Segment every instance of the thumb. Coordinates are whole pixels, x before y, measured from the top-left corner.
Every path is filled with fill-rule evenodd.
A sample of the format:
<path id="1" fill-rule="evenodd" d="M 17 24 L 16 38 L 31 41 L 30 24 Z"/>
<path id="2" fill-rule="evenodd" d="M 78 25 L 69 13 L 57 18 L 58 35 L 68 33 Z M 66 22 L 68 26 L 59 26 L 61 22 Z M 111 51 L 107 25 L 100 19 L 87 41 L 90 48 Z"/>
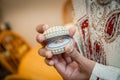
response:
<path id="1" fill-rule="evenodd" d="M 78 67 L 79 66 L 81 71 L 84 71 L 87 72 L 90 76 L 92 72 L 95 65 L 95 62 L 88 59 L 81 55 L 73 45 L 67 45 L 65 48 L 66 55 L 67 53 L 74 61 L 78 63 Z"/>
<path id="2" fill-rule="evenodd" d="M 65 50 L 66 54 L 67 54 L 75 61 L 79 64 L 81 64 L 81 55 L 73 45 L 68 44 L 65 48 Z"/>

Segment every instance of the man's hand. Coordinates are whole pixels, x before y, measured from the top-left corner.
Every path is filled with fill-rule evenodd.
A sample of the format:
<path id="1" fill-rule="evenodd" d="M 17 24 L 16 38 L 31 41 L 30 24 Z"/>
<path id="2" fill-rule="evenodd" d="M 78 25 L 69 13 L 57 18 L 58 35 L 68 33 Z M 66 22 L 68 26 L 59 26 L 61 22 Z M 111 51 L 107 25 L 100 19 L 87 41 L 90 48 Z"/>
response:
<path id="1" fill-rule="evenodd" d="M 46 58 L 45 61 L 49 66 L 54 66 L 59 73 L 63 78 L 65 80 L 89 80 L 90 77 L 93 69 L 95 65 L 95 62 L 88 59 L 81 55 L 77 50 L 75 46 L 75 43 L 73 46 L 67 45 L 65 48 L 65 53 L 60 54 L 56 55 L 53 55 L 51 51 L 49 51 L 44 48 L 43 48 L 38 51 L 40 55 Z M 44 46 L 47 44 L 44 42 L 45 38 L 43 34 L 45 30 L 46 30 L 50 27 L 47 25 L 41 24 L 43 25 L 39 25 L 37 28 L 37 32 L 39 33 L 36 39 L 38 39 L 36 40 Z M 72 37 L 73 37 L 73 36 L 75 32 L 75 28 L 74 27 L 70 27 L 72 28 L 69 28 L 69 32 L 70 32 L 69 36 Z"/>

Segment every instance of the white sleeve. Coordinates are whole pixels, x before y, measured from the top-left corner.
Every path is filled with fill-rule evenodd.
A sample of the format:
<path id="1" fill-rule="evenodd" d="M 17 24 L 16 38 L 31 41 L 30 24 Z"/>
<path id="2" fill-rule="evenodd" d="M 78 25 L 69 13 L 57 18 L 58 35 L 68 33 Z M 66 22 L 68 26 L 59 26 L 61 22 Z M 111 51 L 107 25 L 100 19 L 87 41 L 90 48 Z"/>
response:
<path id="1" fill-rule="evenodd" d="M 109 80 L 120 80 L 120 68 L 113 67 L 111 66 L 107 66 L 97 63 L 96 63 L 91 76 L 90 79 L 91 80 L 96 80 L 98 76 L 100 79 Z"/>

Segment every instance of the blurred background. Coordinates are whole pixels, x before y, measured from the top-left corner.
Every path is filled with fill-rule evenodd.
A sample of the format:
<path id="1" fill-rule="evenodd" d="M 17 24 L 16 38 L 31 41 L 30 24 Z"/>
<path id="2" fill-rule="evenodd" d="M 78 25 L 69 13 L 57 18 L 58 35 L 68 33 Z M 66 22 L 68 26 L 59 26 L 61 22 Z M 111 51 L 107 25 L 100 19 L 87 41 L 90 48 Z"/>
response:
<path id="1" fill-rule="evenodd" d="M 56 70 L 52 67 L 47 66 L 44 62 L 44 58 L 39 56 L 38 53 L 38 49 L 42 47 L 41 45 L 36 42 L 36 34 L 37 36 L 36 27 L 40 24 L 47 24 L 51 26 L 59 25 L 63 25 L 71 23 L 73 20 L 73 9 L 71 0 L 0 0 L 0 80 L 27 80 L 25 79 L 34 80 L 36 79 L 41 80 L 62 80 L 61 76 L 58 74 Z"/>

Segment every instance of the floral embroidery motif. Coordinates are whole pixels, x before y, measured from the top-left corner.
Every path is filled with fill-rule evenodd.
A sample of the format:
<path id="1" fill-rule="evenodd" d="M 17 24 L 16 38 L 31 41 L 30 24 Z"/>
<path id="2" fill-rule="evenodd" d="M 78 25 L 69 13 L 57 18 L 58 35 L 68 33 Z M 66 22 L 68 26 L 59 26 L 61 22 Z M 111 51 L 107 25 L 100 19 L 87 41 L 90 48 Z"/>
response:
<path id="1" fill-rule="evenodd" d="M 85 16 L 84 17 L 78 20 L 79 30 L 81 33 L 80 33 L 82 36 L 83 48 L 84 52 L 84 56 L 90 59 L 103 64 L 106 64 L 106 57 L 104 51 L 102 42 L 97 40 L 93 40 L 93 41 L 92 43 L 90 38 L 89 27 L 88 18 L 89 17 Z"/>
<path id="2" fill-rule="evenodd" d="M 120 19 L 120 11 L 116 10 L 117 11 L 111 12 L 110 15 L 109 13 L 107 17 L 108 17 L 105 22 L 105 26 L 104 24 L 105 27 L 104 34 L 105 32 L 104 37 L 106 42 L 113 42 L 117 37 L 119 33 Z"/>

